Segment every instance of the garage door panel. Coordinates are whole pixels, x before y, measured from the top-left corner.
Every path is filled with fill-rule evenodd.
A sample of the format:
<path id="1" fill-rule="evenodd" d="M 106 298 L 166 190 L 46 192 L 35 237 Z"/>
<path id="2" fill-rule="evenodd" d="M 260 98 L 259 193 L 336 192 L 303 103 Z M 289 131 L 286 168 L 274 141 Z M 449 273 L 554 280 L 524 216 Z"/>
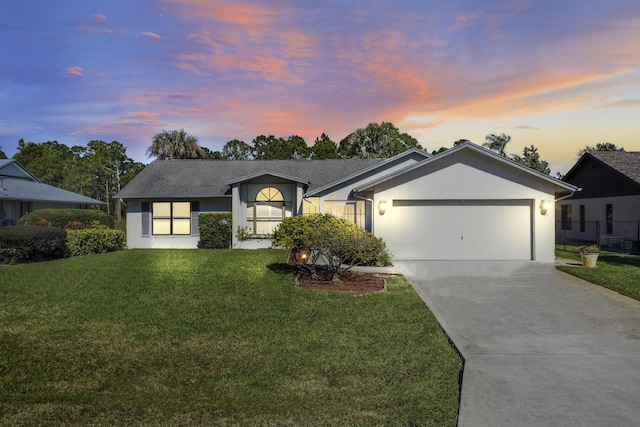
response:
<path id="1" fill-rule="evenodd" d="M 393 205 L 395 221 L 384 237 L 393 254 L 398 258 L 411 259 L 470 260 L 531 260 L 531 202 L 527 200 L 507 201 L 394 201 Z"/>

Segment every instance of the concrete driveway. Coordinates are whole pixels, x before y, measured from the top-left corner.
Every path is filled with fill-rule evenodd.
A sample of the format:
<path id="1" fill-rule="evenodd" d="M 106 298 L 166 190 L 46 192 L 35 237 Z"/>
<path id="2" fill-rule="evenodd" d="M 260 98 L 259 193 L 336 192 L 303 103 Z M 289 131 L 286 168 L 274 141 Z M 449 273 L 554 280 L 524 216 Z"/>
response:
<path id="1" fill-rule="evenodd" d="M 410 281 L 440 322 L 465 359 L 458 426 L 640 426 L 640 303 L 556 270 L 552 265 L 529 262 L 478 262 L 406 261 L 396 263 L 396 267 Z"/>

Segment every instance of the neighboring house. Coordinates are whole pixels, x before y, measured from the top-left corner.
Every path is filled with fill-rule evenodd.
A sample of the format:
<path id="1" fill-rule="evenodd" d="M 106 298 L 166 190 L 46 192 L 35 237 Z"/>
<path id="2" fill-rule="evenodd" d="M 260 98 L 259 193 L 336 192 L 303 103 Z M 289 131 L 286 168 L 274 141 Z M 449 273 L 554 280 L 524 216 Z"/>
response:
<path id="1" fill-rule="evenodd" d="M 317 213 L 331 213 L 346 219 L 384 239 L 394 259 L 477 259 L 554 261 L 554 200 L 577 190 L 574 186 L 537 172 L 471 143 L 465 143 L 432 157 L 423 150 L 413 149 L 388 159 L 233 161 L 179 160 L 153 162 L 115 196 L 128 201 L 127 234 L 129 248 L 194 248 L 198 246 L 198 214 L 204 212 L 232 212 L 234 228 L 233 247 L 269 247 L 271 243 L 268 237 L 284 217 Z M 251 240 L 239 240 L 238 229 L 242 230 Z"/>
<path id="2" fill-rule="evenodd" d="M 16 160 L 0 160 L 0 225 L 15 225 L 20 217 L 32 211 L 41 209 L 62 208 L 85 208 L 97 205 L 104 205 L 104 202 L 65 190 L 43 183 Z"/>
<path id="3" fill-rule="evenodd" d="M 570 197 L 556 204 L 557 214 L 556 238 L 559 243 L 597 242 L 605 246 L 615 246 L 625 249 L 631 249 L 634 243 L 638 241 L 640 232 L 640 152 L 611 151 L 595 151 L 584 154 L 565 176 L 563 180 L 583 189 Z"/>

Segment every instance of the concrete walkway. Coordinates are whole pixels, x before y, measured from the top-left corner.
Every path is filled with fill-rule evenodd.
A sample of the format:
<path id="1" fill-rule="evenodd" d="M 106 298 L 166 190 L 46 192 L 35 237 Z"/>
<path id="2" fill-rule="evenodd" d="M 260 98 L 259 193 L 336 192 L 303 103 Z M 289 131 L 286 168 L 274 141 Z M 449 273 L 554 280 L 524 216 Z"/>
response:
<path id="1" fill-rule="evenodd" d="M 458 426 L 640 426 L 640 303 L 556 270 L 553 265 L 530 262 L 463 262 L 396 262 L 397 269 L 410 281 L 440 322 L 465 359 Z"/>

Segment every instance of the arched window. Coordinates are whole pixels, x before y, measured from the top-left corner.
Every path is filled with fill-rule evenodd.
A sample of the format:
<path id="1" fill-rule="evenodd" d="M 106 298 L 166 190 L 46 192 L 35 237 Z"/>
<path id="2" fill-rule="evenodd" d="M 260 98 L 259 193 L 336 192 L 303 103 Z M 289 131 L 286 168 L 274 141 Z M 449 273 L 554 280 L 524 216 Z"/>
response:
<path id="1" fill-rule="evenodd" d="M 273 187 L 265 187 L 258 192 L 254 201 L 247 202 L 247 224 L 252 234 L 260 236 L 272 235 L 276 227 L 285 217 L 291 215 L 290 207 L 290 203 L 286 203 L 281 191 Z"/>
<path id="2" fill-rule="evenodd" d="M 267 202 L 285 202 L 281 192 L 277 189 L 273 187 L 266 187 L 259 192 L 256 197 L 256 201 Z"/>

